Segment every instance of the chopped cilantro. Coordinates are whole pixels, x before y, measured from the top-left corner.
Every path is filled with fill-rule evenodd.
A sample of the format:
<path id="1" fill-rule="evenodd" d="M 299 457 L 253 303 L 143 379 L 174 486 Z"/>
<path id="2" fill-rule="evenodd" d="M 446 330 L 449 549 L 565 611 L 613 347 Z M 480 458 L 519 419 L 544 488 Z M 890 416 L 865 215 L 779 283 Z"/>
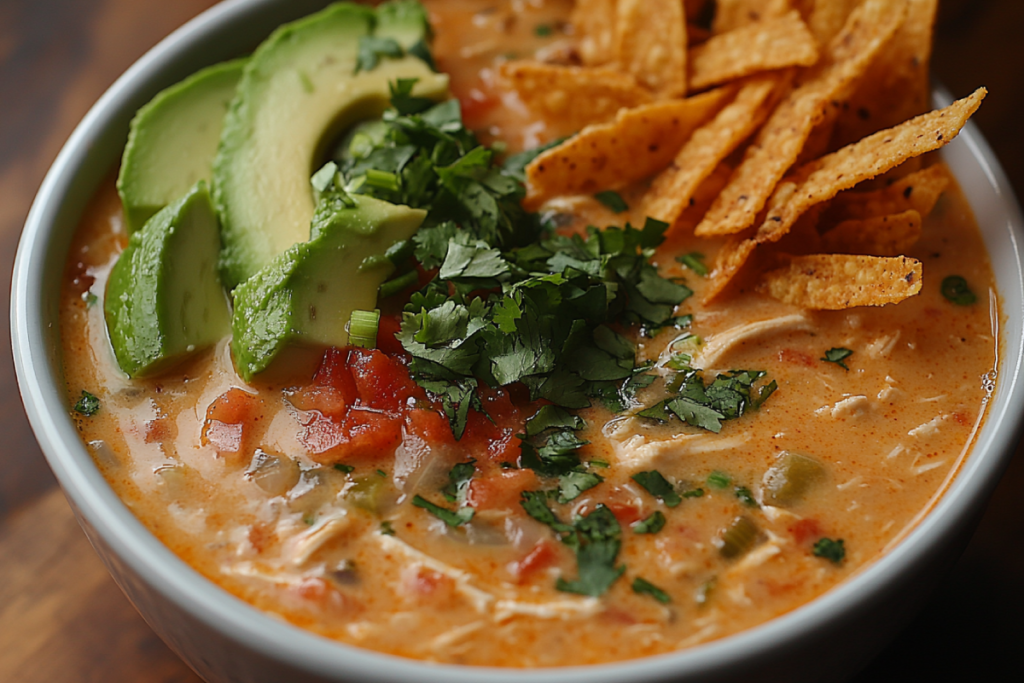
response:
<path id="1" fill-rule="evenodd" d="M 456 527 L 471 521 L 475 513 L 474 509 L 470 507 L 463 507 L 456 511 L 452 511 L 432 503 L 416 494 L 412 502 L 415 507 L 423 508 L 449 526 Z"/>
<path id="2" fill-rule="evenodd" d="M 391 521 L 385 520 L 380 523 L 380 534 L 390 536 L 395 536 L 395 531 Z"/>
<path id="3" fill-rule="evenodd" d="M 676 257 L 676 261 L 682 264 L 703 278 L 708 275 L 708 268 L 703 262 L 704 255 L 697 252 L 693 252 L 681 255 Z"/>
<path id="4" fill-rule="evenodd" d="M 475 473 L 475 459 L 470 461 L 454 465 L 449 473 L 449 483 L 442 489 L 442 493 L 448 501 L 460 504 L 464 504 L 470 482 Z"/>
<path id="5" fill-rule="evenodd" d="M 553 35 L 554 30 L 551 25 L 543 24 L 538 24 L 534 30 L 535 35 L 539 37 L 545 37 Z"/>
<path id="6" fill-rule="evenodd" d="M 362 71 L 371 71 L 378 65 L 381 57 L 400 58 L 405 54 L 402 48 L 393 38 L 383 38 L 368 36 L 363 36 L 359 38 L 358 54 L 355 69 L 355 73 Z"/>
<path id="7" fill-rule="evenodd" d="M 707 478 L 708 485 L 717 489 L 723 489 L 729 486 L 731 482 L 731 478 L 727 475 L 719 471 L 713 471 Z"/>
<path id="8" fill-rule="evenodd" d="M 532 469 L 544 476 L 563 476 L 581 465 L 578 449 L 589 443 L 576 437 L 571 429 L 560 429 L 549 432 L 543 440 L 523 440 L 521 444 L 521 453 L 520 466 Z"/>
<path id="9" fill-rule="evenodd" d="M 750 489 L 742 486 L 735 487 L 735 496 L 745 505 L 749 507 L 759 507 L 759 506 Z"/>
<path id="10" fill-rule="evenodd" d="M 665 515 L 660 511 L 656 511 L 649 516 L 635 525 L 633 528 L 634 533 L 641 534 L 656 534 L 664 528 L 666 521 Z"/>
<path id="11" fill-rule="evenodd" d="M 550 527 L 558 536 L 561 541 L 571 547 L 576 547 L 576 532 L 573 526 L 560 521 L 547 505 L 547 497 L 545 493 L 536 491 L 523 491 L 520 504 L 532 518 Z"/>
<path id="12" fill-rule="evenodd" d="M 576 471 L 570 472 L 559 477 L 559 493 L 558 502 L 565 503 L 573 500 L 585 491 L 590 489 L 605 481 L 602 477 L 592 472 L 582 471 Z"/>
<path id="13" fill-rule="evenodd" d="M 631 477 L 635 481 L 652 495 L 658 498 L 668 507 L 672 508 L 677 506 L 681 503 L 682 499 L 672 486 L 659 471 L 655 470 L 651 471 L 639 472 Z"/>
<path id="14" fill-rule="evenodd" d="M 949 301 L 957 305 L 964 306 L 972 305 L 977 301 L 977 297 L 970 288 L 967 282 L 962 276 L 947 276 L 941 283 L 941 291 L 943 296 Z"/>
<path id="15" fill-rule="evenodd" d="M 627 569 L 624 565 L 614 566 L 621 547 L 621 528 L 613 513 L 604 504 L 599 504 L 593 511 L 575 522 L 576 550 L 578 578 L 570 582 L 560 577 L 556 583 L 557 590 L 591 596 L 602 596 Z"/>
<path id="16" fill-rule="evenodd" d="M 838 347 L 836 348 L 832 348 L 826 351 L 824 356 L 820 360 L 833 363 L 849 371 L 849 367 L 844 362 L 844 360 L 852 355 L 853 351 L 846 348 Z"/>
<path id="17" fill-rule="evenodd" d="M 632 590 L 636 593 L 649 595 L 662 604 L 667 604 L 671 601 L 671 597 L 664 591 L 653 584 L 640 577 L 636 577 L 632 584 Z"/>
<path id="18" fill-rule="evenodd" d="M 347 464 L 338 463 L 333 465 L 333 468 L 336 470 L 346 474 L 353 472 L 355 469 L 355 467 Z"/>
<path id="19" fill-rule="evenodd" d="M 80 414 L 89 417 L 94 415 L 100 410 L 100 401 L 96 396 L 87 391 L 82 390 L 81 395 L 73 409 Z"/>
<path id="20" fill-rule="evenodd" d="M 682 497 L 685 499 L 692 498 L 697 498 L 702 497 L 706 494 L 702 488 L 696 488 L 694 489 L 688 490 L 682 493 Z"/>
<path id="21" fill-rule="evenodd" d="M 381 469 L 378 469 L 375 471 L 378 476 L 385 478 L 387 477 L 387 475 L 385 471 Z"/>
<path id="22" fill-rule="evenodd" d="M 618 192 L 609 190 L 600 192 L 593 196 L 603 205 L 615 213 L 622 213 L 629 210 L 629 206 Z"/>
<path id="23" fill-rule="evenodd" d="M 815 543 L 812 551 L 814 555 L 828 560 L 836 564 L 840 564 L 845 559 L 845 549 L 843 539 L 834 540 L 823 537 Z"/>
<path id="24" fill-rule="evenodd" d="M 574 430 L 581 430 L 585 425 L 583 419 L 555 405 L 544 405 L 535 414 L 526 420 L 526 430 L 527 436 L 535 436 L 546 430 L 554 428 L 568 428 Z"/>

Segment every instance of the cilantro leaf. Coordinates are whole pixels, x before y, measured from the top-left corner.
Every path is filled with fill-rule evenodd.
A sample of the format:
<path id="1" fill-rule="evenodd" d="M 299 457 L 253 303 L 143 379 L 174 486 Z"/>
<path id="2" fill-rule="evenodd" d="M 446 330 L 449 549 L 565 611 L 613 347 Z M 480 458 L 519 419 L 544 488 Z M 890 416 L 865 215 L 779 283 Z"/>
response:
<path id="1" fill-rule="evenodd" d="M 562 475 L 559 479 L 559 490 L 558 503 L 566 503 L 575 499 L 584 492 L 596 486 L 605 480 L 595 473 L 584 471 L 572 471 Z"/>
<path id="2" fill-rule="evenodd" d="M 452 511 L 435 504 L 425 499 L 418 495 L 413 498 L 412 505 L 426 510 L 449 526 L 456 527 L 471 521 L 475 513 L 474 509 L 470 507 L 462 507 L 456 511 Z"/>
<path id="3" fill-rule="evenodd" d="M 852 355 L 853 351 L 846 348 L 839 347 L 835 348 L 831 348 L 825 352 L 825 356 L 821 358 L 822 361 L 834 363 L 849 372 L 849 368 L 844 362 L 844 360 Z"/>
<path id="4" fill-rule="evenodd" d="M 393 38 L 382 38 L 370 36 L 361 36 L 359 40 L 358 53 L 355 69 L 355 73 L 362 71 L 372 71 L 379 63 L 381 57 L 400 58 L 405 54 L 399 44 Z"/>
<path id="5" fill-rule="evenodd" d="M 633 593 L 649 595 L 662 604 L 667 604 L 671 601 L 671 597 L 664 591 L 653 584 L 640 577 L 636 577 L 632 584 Z"/>
<path id="6" fill-rule="evenodd" d="M 442 489 L 442 493 L 449 502 L 464 504 L 470 482 L 476 471 L 475 466 L 475 460 L 469 460 L 471 461 L 455 464 L 449 472 L 449 483 Z"/>
<path id="7" fill-rule="evenodd" d="M 576 529 L 571 525 L 561 522 L 548 506 L 546 502 L 546 493 L 535 491 L 523 491 L 520 503 L 529 516 L 552 529 L 563 543 L 571 547 L 576 547 Z"/>
<path id="8" fill-rule="evenodd" d="M 639 534 L 653 534 L 657 533 L 663 529 L 666 523 L 666 517 L 659 509 L 640 522 L 636 524 L 633 528 L 634 533 Z"/>
<path id="9" fill-rule="evenodd" d="M 634 474 L 631 478 L 635 481 L 653 496 L 661 500 L 668 507 L 673 508 L 677 506 L 681 503 L 682 499 L 668 480 L 657 470 L 645 471 Z"/>
<path id="10" fill-rule="evenodd" d="M 96 414 L 100 409 L 100 401 L 96 396 L 85 390 L 82 390 L 81 395 L 79 399 L 74 406 L 74 410 L 83 416 L 90 417 Z"/>
<path id="11" fill-rule="evenodd" d="M 815 543 L 812 551 L 814 555 L 828 560 L 836 564 L 840 564 L 845 559 L 845 550 L 843 538 L 835 540 L 823 537 Z"/>
<path id="12" fill-rule="evenodd" d="M 629 210 L 629 206 L 619 193 L 611 190 L 595 193 L 594 198 L 606 207 L 615 213 L 622 213 Z"/>
<path id="13" fill-rule="evenodd" d="M 525 424 L 527 436 L 535 436 L 549 429 L 558 428 L 567 428 L 576 431 L 582 429 L 585 425 L 583 419 L 555 405 L 544 405 L 534 415 L 527 419 Z"/>
<path id="14" fill-rule="evenodd" d="M 759 506 L 750 489 L 746 487 L 738 486 L 734 489 L 737 498 L 745 505 L 749 507 L 759 507 Z"/>
<path id="15" fill-rule="evenodd" d="M 560 577 L 556 583 L 556 590 L 597 597 L 604 594 L 626 570 L 625 566 L 614 566 L 621 547 L 621 528 L 617 519 L 606 506 L 600 504 L 590 513 L 574 523 L 577 540 L 576 552 L 578 573 L 578 580 L 569 581 Z"/>

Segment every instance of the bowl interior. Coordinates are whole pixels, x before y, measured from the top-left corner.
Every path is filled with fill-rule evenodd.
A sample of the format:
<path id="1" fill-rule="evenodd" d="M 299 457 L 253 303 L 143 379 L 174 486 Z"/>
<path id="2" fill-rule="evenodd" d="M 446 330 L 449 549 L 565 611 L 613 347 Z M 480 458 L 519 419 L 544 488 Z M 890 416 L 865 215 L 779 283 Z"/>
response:
<path id="1" fill-rule="evenodd" d="M 201 15 L 158 45 L 119 79 L 78 126 L 46 177 L 26 223 L 15 266 L 12 300 L 12 329 L 17 375 L 29 417 L 43 450 L 70 500 L 116 555 L 152 587 L 211 626 L 283 660 L 297 661 L 304 670 L 326 675 L 343 669 L 360 680 L 480 681 L 484 671 L 450 666 L 428 667 L 331 642 L 268 617 L 215 587 L 162 546 L 118 499 L 94 465 L 69 416 L 62 373 L 57 322 L 60 282 L 71 237 L 90 197 L 117 164 L 134 111 L 160 90 L 199 68 L 247 52 L 279 24 L 319 9 L 327 3 L 316 0 L 230 0 Z M 979 513 L 1011 456 L 1018 437 L 1024 394 L 1020 379 L 1024 322 L 1024 270 L 1021 256 L 1022 218 L 1010 186 L 975 125 L 971 124 L 943 153 L 976 213 L 992 261 L 1001 300 L 1001 351 L 996 389 L 973 452 L 945 495 L 911 534 L 890 553 L 821 598 L 761 627 L 677 654 L 596 668 L 548 670 L 530 673 L 531 681 L 618 681 L 625 673 L 637 680 L 659 680 L 711 673 L 726 662 L 752 659 L 824 627 L 837 615 L 878 597 L 906 568 L 926 562 L 948 537 Z M 487 670 L 487 681 L 522 680 L 518 672 Z M 938 91 L 935 104 L 941 106 L 952 98 Z"/>

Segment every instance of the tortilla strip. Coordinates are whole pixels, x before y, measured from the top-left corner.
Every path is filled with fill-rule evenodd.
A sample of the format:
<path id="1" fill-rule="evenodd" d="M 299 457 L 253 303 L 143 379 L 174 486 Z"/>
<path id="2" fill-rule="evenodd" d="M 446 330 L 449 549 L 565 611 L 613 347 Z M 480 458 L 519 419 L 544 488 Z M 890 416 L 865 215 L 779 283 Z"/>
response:
<path id="1" fill-rule="evenodd" d="M 901 301 L 920 292 L 922 273 L 921 262 L 907 257 L 884 258 L 868 256 L 831 254 L 791 257 L 789 266 L 766 273 L 758 289 L 785 303 L 815 310 L 840 310 L 860 306 L 880 306 Z"/>
<path id="2" fill-rule="evenodd" d="M 713 36 L 705 43 L 690 50 L 690 90 L 700 90 L 763 71 L 795 66 L 809 66 L 816 63 L 819 55 L 816 42 L 798 12 L 794 10 L 778 18 L 752 23 L 725 33 Z"/>
<path id="3" fill-rule="evenodd" d="M 830 45 L 827 60 L 808 81 L 790 93 L 776 109 L 747 152 L 731 181 L 696 230 L 698 236 L 735 234 L 752 225 L 778 182 L 797 159 L 814 127 L 824 119 L 826 109 L 833 100 L 839 99 L 863 73 L 874 57 L 901 24 L 905 12 L 906 0 L 866 0 L 851 16 L 843 30 Z"/>
<path id="4" fill-rule="evenodd" d="M 683 5 L 680 0 L 617 0 L 616 48 L 618 65 L 620 69 L 635 76 L 637 81 L 664 99 L 684 96 L 687 89 L 686 79 L 687 71 L 687 31 Z"/>
<path id="5" fill-rule="evenodd" d="M 879 56 L 857 88 L 846 109 L 839 118 L 833 138 L 834 149 L 882 129 L 887 128 L 930 110 L 930 85 L 929 74 L 933 31 L 937 10 L 938 0 L 908 0 L 908 16 L 903 25 Z"/>
<path id="6" fill-rule="evenodd" d="M 522 204 L 529 210 L 534 210 L 549 199 L 560 196 L 592 193 L 610 189 L 618 189 L 653 175 L 666 167 L 691 135 L 718 111 L 732 90 L 728 88 L 722 88 L 687 99 L 658 102 L 619 112 L 614 122 L 587 127 L 577 135 L 538 156 L 526 168 L 527 196 Z"/>
<path id="7" fill-rule="evenodd" d="M 557 66 L 530 61 L 511 61 L 501 65 L 499 72 L 503 80 L 515 91 L 526 106 L 543 117 L 560 121 L 570 130 L 580 130 L 589 125 L 607 122 L 622 108 L 633 108 L 650 102 L 653 98 L 632 76 L 610 67 L 591 67 Z"/>
<path id="8" fill-rule="evenodd" d="M 772 75 L 754 78 L 741 87 L 734 101 L 721 110 L 711 122 L 698 129 L 684 146 L 670 166 L 656 177 L 643 199 L 644 215 L 661 220 L 673 225 L 686 208 L 691 205 L 695 192 L 721 162 L 761 125 L 769 113 L 772 103 L 772 95 L 780 90 L 780 77 Z"/>
<path id="9" fill-rule="evenodd" d="M 859 220 L 844 221 L 821 237 L 821 250 L 832 253 L 861 254 L 890 257 L 903 254 L 919 240 L 922 232 L 922 218 L 919 212 L 912 209 L 901 213 L 880 216 Z"/>
<path id="10" fill-rule="evenodd" d="M 584 65 L 593 66 L 607 64 L 615 61 L 616 20 L 616 0 L 576 0 L 569 21 L 580 38 L 578 49 Z"/>
<path id="11" fill-rule="evenodd" d="M 714 34 L 726 33 L 751 23 L 781 16 L 788 12 L 791 8 L 789 0 L 717 0 L 713 29 Z"/>
<path id="12" fill-rule="evenodd" d="M 755 239 L 759 242 L 776 241 L 786 234 L 799 216 L 809 208 L 833 198 L 838 192 L 875 177 L 910 159 L 942 147 L 952 141 L 980 105 L 987 93 L 986 88 L 980 88 L 970 96 L 953 103 L 949 107 L 920 116 L 890 129 L 877 133 L 807 165 L 794 174 L 797 187 L 776 192 L 769 203 L 768 217 L 758 230 Z"/>
<path id="13" fill-rule="evenodd" d="M 807 21 L 811 32 L 821 45 L 828 44 L 840 31 L 854 8 L 860 0 L 810 0 L 811 7 Z"/>
<path id="14" fill-rule="evenodd" d="M 825 220 L 834 224 L 849 220 L 862 220 L 901 213 L 910 210 L 916 211 L 923 217 L 930 214 L 939 198 L 950 182 L 950 177 L 944 164 L 936 164 L 925 169 L 904 177 L 886 188 L 869 192 L 846 191 L 837 195 L 832 202 Z"/>

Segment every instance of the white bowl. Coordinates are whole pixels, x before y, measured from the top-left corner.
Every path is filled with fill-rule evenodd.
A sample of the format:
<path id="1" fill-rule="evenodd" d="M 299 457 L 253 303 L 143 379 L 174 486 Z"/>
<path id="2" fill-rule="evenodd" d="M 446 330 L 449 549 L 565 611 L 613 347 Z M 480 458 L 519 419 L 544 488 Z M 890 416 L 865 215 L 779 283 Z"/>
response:
<path id="1" fill-rule="evenodd" d="M 943 153 L 973 207 L 991 257 L 1002 302 L 1003 325 L 997 389 L 973 453 L 940 503 L 893 551 L 822 597 L 784 616 L 734 636 L 673 654 L 609 665 L 524 671 L 432 665 L 369 652 L 321 638 L 265 614 L 219 589 L 167 550 L 124 506 L 95 467 L 72 422 L 61 369 L 58 317 L 60 282 L 71 239 L 87 202 L 119 159 L 133 112 L 160 90 L 202 67 L 247 52 L 281 23 L 315 11 L 327 3 L 316 0 L 228 0 L 192 20 L 145 55 L 108 90 L 77 127 L 47 175 L 30 212 L 18 250 L 12 292 L 12 334 L 17 374 L 28 416 L 42 448 L 89 539 L 126 595 L 168 645 L 209 683 L 299 681 L 437 683 L 604 683 L 697 680 L 844 680 L 857 671 L 906 624 L 963 549 L 1016 445 L 1024 402 L 1020 375 L 1024 337 L 1024 280 L 1021 215 L 1010 186 L 989 147 L 971 123 Z M 935 104 L 944 106 L 951 98 L 939 92 Z"/>

